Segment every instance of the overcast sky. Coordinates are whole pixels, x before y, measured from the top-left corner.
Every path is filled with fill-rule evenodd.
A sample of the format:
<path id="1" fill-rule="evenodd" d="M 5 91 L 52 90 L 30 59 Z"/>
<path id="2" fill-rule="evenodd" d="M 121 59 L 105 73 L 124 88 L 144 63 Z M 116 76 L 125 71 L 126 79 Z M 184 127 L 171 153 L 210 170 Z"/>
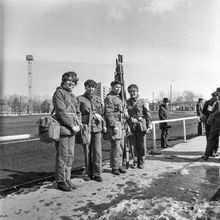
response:
<path id="1" fill-rule="evenodd" d="M 155 98 L 162 91 L 168 94 L 172 82 L 174 93 L 190 90 L 207 98 L 220 84 L 220 64 L 219 60 L 220 50 L 220 0 L 214 0 L 80 0 L 4 0 L 4 67 L 3 71 L 4 77 L 4 94 L 28 95 L 28 83 L 26 54 L 34 55 L 33 68 L 33 95 L 52 96 L 55 89 L 60 83 L 61 76 L 65 71 L 76 70 L 80 80 L 79 84 L 75 89 L 75 94 L 78 95 L 84 92 L 83 84 L 86 79 L 93 79 L 108 85 L 112 81 L 115 67 L 115 59 L 118 53 L 122 54 L 124 58 L 124 68 L 126 87 L 133 82 L 139 86 L 141 96 L 151 99 L 154 91 Z"/>

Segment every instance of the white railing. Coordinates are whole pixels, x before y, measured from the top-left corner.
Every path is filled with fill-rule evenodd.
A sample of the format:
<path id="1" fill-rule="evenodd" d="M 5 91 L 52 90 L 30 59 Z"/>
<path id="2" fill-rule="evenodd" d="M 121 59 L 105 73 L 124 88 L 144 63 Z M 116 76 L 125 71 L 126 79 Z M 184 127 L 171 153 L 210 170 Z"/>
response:
<path id="1" fill-rule="evenodd" d="M 7 143 L 7 144 L 12 142 L 19 141 L 17 142 L 32 140 L 38 140 L 40 139 L 38 134 L 22 134 L 20 135 L 16 135 L 4 136 L 0 136 L 0 144 L 3 143 Z"/>
<path id="2" fill-rule="evenodd" d="M 186 141 L 186 125 L 185 121 L 187 120 L 198 119 L 198 116 L 193 116 L 195 117 L 190 117 L 180 118 L 174 119 L 162 120 L 154 121 L 152 122 L 153 128 L 152 127 L 153 133 L 153 148 L 156 149 L 156 130 L 155 125 L 158 124 L 166 122 L 170 122 L 183 121 L 183 138 L 185 143 Z"/>
<path id="3" fill-rule="evenodd" d="M 183 138 L 186 143 L 186 125 L 185 121 L 187 120 L 198 119 L 198 116 L 193 116 L 195 117 L 188 117 L 175 119 L 163 120 L 154 121 L 152 122 L 153 128 L 152 127 L 153 133 L 153 148 L 156 149 L 156 130 L 155 125 L 158 124 L 166 122 L 170 122 L 183 121 Z M 39 135 L 37 134 L 21 134 L 23 135 L 18 135 L 4 136 L 0 136 L 0 143 L 4 142 L 9 143 L 17 141 L 19 142 L 23 141 L 32 140 L 39 140 Z"/>

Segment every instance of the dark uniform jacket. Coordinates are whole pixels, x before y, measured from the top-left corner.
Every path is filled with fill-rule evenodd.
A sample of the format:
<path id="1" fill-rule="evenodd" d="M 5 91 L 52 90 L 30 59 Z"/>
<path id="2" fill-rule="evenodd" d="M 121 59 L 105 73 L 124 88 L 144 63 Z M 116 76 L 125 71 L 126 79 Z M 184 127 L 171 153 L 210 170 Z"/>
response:
<path id="1" fill-rule="evenodd" d="M 196 106 L 196 110 L 197 116 L 200 116 L 202 113 L 202 108 L 203 108 L 201 104 L 197 103 Z"/>
<path id="2" fill-rule="evenodd" d="M 112 127 L 116 126 L 116 128 L 119 121 L 121 124 L 125 124 L 126 120 L 124 113 L 125 110 L 124 105 L 120 97 L 115 94 L 115 93 L 111 91 L 107 96 L 104 101 L 105 105 L 104 109 L 105 111 L 105 118 L 107 125 L 108 126 Z"/>
<path id="3" fill-rule="evenodd" d="M 220 123 L 220 102 L 218 99 L 213 105 L 213 109 L 211 113 L 213 114 L 214 122 L 215 123 Z"/>
<path id="4" fill-rule="evenodd" d="M 159 107 L 159 113 L 158 111 L 159 117 L 159 119 L 162 120 L 166 120 L 170 118 L 170 115 L 168 109 L 167 109 L 165 104 L 161 104 Z M 168 129 L 170 125 L 166 122 L 162 123 L 160 123 L 160 129 Z"/>
<path id="5" fill-rule="evenodd" d="M 97 113 L 103 116 L 104 112 L 104 109 L 101 98 L 97 96 L 93 95 L 95 96 L 89 97 L 86 93 L 77 97 L 79 103 L 79 107 L 81 114 L 82 125 L 83 124 L 91 125 L 90 126 L 90 128 L 92 132 L 98 132 L 102 131 L 103 126 L 104 126 L 103 122 L 98 121 L 98 120 L 93 118 L 94 114 Z"/>
<path id="6" fill-rule="evenodd" d="M 206 122 L 207 119 L 210 113 L 209 106 L 212 106 L 216 100 L 216 98 L 214 97 L 210 99 L 205 102 L 204 105 L 202 109 L 203 121 L 201 122 Z"/>
<path id="7" fill-rule="evenodd" d="M 76 98 L 75 95 L 69 92 L 62 87 L 61 86 L 57 88 L 54 94 L 52 99 L 56 115 L 56 119 L 58 120 L 61 125 L 69 129 L 70 130 L 73 125 L 78 125 L 79 121 L 79 117 L 80 115 L 78 103 Z"/>
<path id="8" fill-rule="evenodd" d="M 139 119 L 140 117 L 145 120 L 142 122 L 146 124 L 145 125 L 147 128 L 151 122 L 151 115 L 145 99 L 141 98 L 135 99 L 130 99 L 132 98 L 128 99 L 126 103 L 127 103 L 127 107 L 128 113 L 130 117 L 130 118 L 128 121 L 128 122 L 130 126 L 133 131 L 135 130 L 138 124 L 139 123 L 134 124 L 131 119 L 132 118 L 134 118 Z"/>

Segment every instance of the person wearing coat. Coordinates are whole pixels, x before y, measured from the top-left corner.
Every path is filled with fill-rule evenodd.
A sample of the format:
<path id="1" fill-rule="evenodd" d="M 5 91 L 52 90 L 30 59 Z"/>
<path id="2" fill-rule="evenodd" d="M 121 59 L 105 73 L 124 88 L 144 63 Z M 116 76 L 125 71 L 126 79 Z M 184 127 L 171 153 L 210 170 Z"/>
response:
<path id="1" fill-rule="evenodd" d="M 166 122 L 162 123 L 160 123 L 159 128 L 160 126 L 161 132 L 161 148 L 165 148 L 169 146 L 168 142 L 168 138 L 169 128 L 171 128 L 171 126 Z M 168 98 L 165 98 L 164 97 L 163 102 L 159 107 L 159 111 L 158 112 L 160 121 L 161 120 L 166 120 L 170 118 L 170 116 L 168 108 L 169 100 Z"/>
<path id="2" fill-rule="evenodd" d="M 151 127 L 151 116 L 148 105 L 147 104 L 146 99 L 140 98 L 138 93 L 139 91 L 138 86 L 134 84 L 132 84 L 128 86 L 128 93 L 130 94 L 130 98 L 127 101 L 127 108 L 129 117 L 128 122 L 129 125 L 132 133 L 129 137 L 132 154 L 133 160 L 133 164 L 130 166 L 133 168 L 139 167 L 137 168 L 143 169 L 144 167 L 146 152 L 147 148 L 146 147 L 146 134 Z"/>
<path id="3" fill-rule="evenodd" d="M 97 86 L 97 83 L 93 80 L 90 79 L 84 82 L 85 89 L 85 93 L 77 97 L 81 114 L 82 124 L 81 135 L 82 143 L 84 151 L 85 165 L 85 176 L 84 180 L 87 181 L 93 179 L 99 182 L 103 181 L 101 174 L 102 174 L 102 145 L 101 141 L 102 135 L 101 131 L 105 132 L 106 130 L 105 122 L 103 118 L 104 109 L 101 98 L 94 94 Z"/>
<path id="4" fill-rule="evenodd" d="M 209 132 L 210 134 L 211 125 L 207 123 L 207 120 L 212 109 L 213 104 L 217 101 L 217 92 L 214 92 L 210 95 L 212 96 L 211 99 L 207 100 L 204 104 L 202 111 L 202 116 L 200 118 L 201 122 L 204 123 L 205 129 L 206 138 L 206 142 L 208 142 Z M 218 152 L 219 142 L 219 137 L 216 138 L 216 143 L 211 156 L 215 156 L 213 157 L 220 156 L 216 153 Z"/>
<path id="5" fill-rule="evenodd" d="M 202 107 L 203 99 L 201 98 L 199 98 L 197 103 L 196 106 L 196 111 L 198 117 L 199 115 L 199 118 L 202 114 L 203 105 Z M 197 132 L 198 130 L 198 135 L 202 135 L 203 125 L 201 121 L 198 121 L 198 125 Z"/>
<path id="6" fill-rule="evenodd" d="M 203 160 L 208 160 L 209 156 L 211 156 L 216 145 L 216 140 L 219 136 L 220 128 L 220 87 L 216 89 L 217 95 L 217 101 L 213 104 L 212 109 L 213 110 L 209 113 L 213 115 L 213 119 L 211 122 L 211 127 L 209 133 L 208 139 L 205 152 L 203 158 L 205 159 Z"/>
<path id="7" fill-rule="evenodd" d="M 108 132 L 110 135 L 110 141 L 111 145 L 110 154 L 110 165 L 112 169 L 112 174 L 115 175 L 120 175 L 120 173 L 126 173 L 126 171 L 123 167 L 123 161 L 124 143 L 124 139 L 126 134 L 125 130 L 126 116 L 126 110 L 123 102 L 120 95 L 121 94 L 122 86 L 121 82 L 116 80 L 116 81 L 111 82 L 111 91 L 107 96 L 104 101 L 104 113 L 107 126 Z"/>
<path id="8" fill-rule="evenodd" d="M 76 98 L 72 92 L 73 89 L 77 83 L 78 80 L 76 72 L 67 72 L 62 75 L 62 81 L 60 86 L 56 90 L 54 94 L 52 99 L 54 107 L 55 115 L 56 119 L 57 119 L 61 126 L 60 131 L 60 141 L 55 142 L 56 150 L 56 158 L 55 173 L 57 188 L 64 191 L 70 191 L 77 187 L 72 183 L 70 179 L 71 175 L 71 170 L 74 157 L 75 135 L 80 129 L 78 103 Z"/>

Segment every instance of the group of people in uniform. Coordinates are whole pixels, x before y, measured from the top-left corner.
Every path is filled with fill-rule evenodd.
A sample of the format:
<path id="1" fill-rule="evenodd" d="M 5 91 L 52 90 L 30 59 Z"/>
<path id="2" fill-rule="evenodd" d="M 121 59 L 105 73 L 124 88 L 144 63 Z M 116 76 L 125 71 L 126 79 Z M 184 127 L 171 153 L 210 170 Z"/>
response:
<path id="1" fill-rule="evenodd" d="M 56 150 L 56 162 L 55 173 L 57 188 L 64 191 L 71 191 L 77 187 L 70 181 L 71 171 L 74 155 L 75 142 L 81 143 L 84 149 L 85 167 L 84 181 L 94 180 L 98 182 L 102 182 L 102 136 L 106 139 L 110 141 L 110 164 L 112 175 L 120 175 L 127 172 L 124 167 L 125 155 L 124 143 L 126 135 L 129 140 L 132 158 L 131 168 L 135 168 L 144 169 L 146 150 L 146 134 L 152 127 L 151 123 L 152 121 L 150 111 L 145 98 L 139 98 L 139 90 L 137 85 L 132 84 L 128 87 L 129 99 L 123 102 L 121 97 L 122 87 L 122 83 L 116 80 L 111 83 L 111 90 L 105 99 L 103 104 L 101 98 L 95 95 L 97 84 L 93 79 L 86 80 L 84 84 L 85 88 L 85 93 L 77 97 L 72 93 L 73 89 L 77 84 L 78 80 L 78 75 L 74 72 L 67 72 L 62 75 L 62 81 L 60 86 L 56 90 L 52 99 L 55 112 L 55 116 L 61 127 L 60 141 L 55 142 Z"/>
<path id="2" fill-rule="evenodd" d="M 210 156 L 213 157 L 219 157 L 218 153 L 219 143 L 220 122 L 220 87 L 219 87 L 211 94 L 211 98 L 204 103 L 204 105 L 202 105 L 203 99 L 199 99 L 196 107 L 197 113 L 199 117 L 198 130 L 198 135 L 201 135 L 203 126 L 204 124 L 206 138 L 207 144 L 206 142 L 206 147 L 205 152 L 203 156 L 204 160 L 206 160 L 207 161 Z"/>
<path id="3" fill-rule="evenodd" d="M 137 85 L 133 84 L 129 85 L 127 89 L 130 97 L 129 99 L 123 101 L 122 95 L 122 83 L 116 80 L 111 82 L 111 91 L 106 97 L 103 104 L 101 98 L 95 95 L 97 84 L 93 79 L 86 80 L 84 84 L 85 88 L 85 93 L 77 97 L 72 92 L 78 81 L 78 75 L 74 72 L 67 72 L 62 75 L 61 85 L 56 90 L 52 98 L 56 119 L 60 125 L 60 140 L 55 142 L 56 150 L 56 160 L 55 173 L 57 188 L 64 191 L 71 191 L 77 187 L 70 181 L 74 153 L 75 143 L 79 143 L 83 146 L 85 163 L 85 170 L 84 181 L 94 180 L 98 182 L 102 182 L 102 137 L 110 142 L 110 164 L 112 175 L 120 175 L 126 173 L 124 165 L 124 161 L 129 159 L 131 163 L 129 167 L 142 169 L 144 168 L 146 151 L 146 136 L 148 132 L 152 127 L 152 119 L 146 99 L 139 97 L 139 89 Z M 214 118 L 211 124 L 206 124 L 207 145 L 204 157 L 207 160 L 212 153 L 220 130 L 220 113 L 219 106 L 220 88 L 218 88 L 212 98 L 208 101 L 208 105 L 207 109 L 203 108 L 204 114 L 207 120 L 208 115 L 212 114 Z M 168 131 L 171 126 L 166 122 L 160 123 L 161 135 L 161 147 L 164 148 L 168 147 Z M 160 120 L 164 120 L 169 119 L 168 102 L 168 98 L 164 98 L 162 103 L 159 107 L 159 116 Z M 125 141 L 129 142 L 129 149 L 131 157 L 127 158 L 125 147 Z"/>

